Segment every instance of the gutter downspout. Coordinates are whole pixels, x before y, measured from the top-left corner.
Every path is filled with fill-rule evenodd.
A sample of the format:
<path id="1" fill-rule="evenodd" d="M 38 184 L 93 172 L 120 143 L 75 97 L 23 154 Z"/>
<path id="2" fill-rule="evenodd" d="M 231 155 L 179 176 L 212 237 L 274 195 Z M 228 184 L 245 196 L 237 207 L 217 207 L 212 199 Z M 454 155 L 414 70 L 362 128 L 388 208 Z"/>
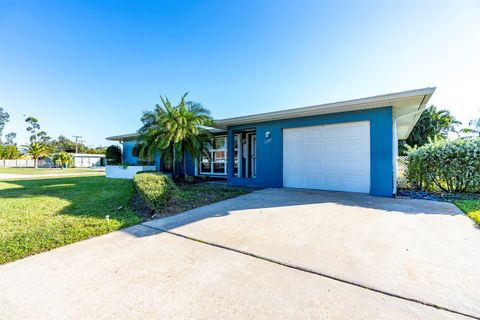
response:
<path id="1" fill-rule="evenodd" d="M 392 166 L 393 170 L 393 195 L 395 196 L 397 191 L 396 180 L 397 167 L 398 149 L 397 128 L 397 121 L 404 118 L 411 116 L 424 111 L 425 110 L 420 108 L 419 110 L 398 117 L 393 120 L 392 130 L 393 130 L 392 142 L 393 150 Z M 420 105 L 421 108 L 421 106 L 425 98 L 425 96 Z"/>

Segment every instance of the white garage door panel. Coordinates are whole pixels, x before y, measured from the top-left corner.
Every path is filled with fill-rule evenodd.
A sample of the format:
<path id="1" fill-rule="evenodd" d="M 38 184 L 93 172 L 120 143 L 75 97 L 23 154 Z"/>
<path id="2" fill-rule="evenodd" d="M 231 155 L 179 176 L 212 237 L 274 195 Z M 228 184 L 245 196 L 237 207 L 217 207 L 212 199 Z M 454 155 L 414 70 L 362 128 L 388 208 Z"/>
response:
<path id="1" fill-rule="evenodd" d="M 343 124 L 285 129 L 283 135 L 284 187 L 323 189 L 328 190 L 358 192 L 368 193 L 370 189 L 370 131 L 369 122 L 357 122 Z"/>

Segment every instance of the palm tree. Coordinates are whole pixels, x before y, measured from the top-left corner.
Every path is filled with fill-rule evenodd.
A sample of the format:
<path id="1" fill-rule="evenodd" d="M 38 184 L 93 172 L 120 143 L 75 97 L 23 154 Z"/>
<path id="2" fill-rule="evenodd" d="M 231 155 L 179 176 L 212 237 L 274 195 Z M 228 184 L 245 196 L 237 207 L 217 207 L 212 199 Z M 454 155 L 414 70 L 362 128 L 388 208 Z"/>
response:
<path id="1" fill-rule="evenodd" d="M 457 132 L 457 126 L 461 124 L 448 110 L 438 110 L 435 105 L 432 105 L 423 111 L 419 119 L 412 130 L 408 138 L 399 145 L 399 154 L 404 154 L 407 150 L 405 145 L 408 145 L 412 147 L 416 146 L 419 147 L 430 142 L 428 140 L 441 139 L 447 139 L 450 132 L 455 133 Z"/>
<path id="2" fill-rule="evenodd" d="M 181 97 L 179 105 L 173 106 L 167 97 L 161 97 L 161 105 L 157 104 L 153 111 L 144 112 L 141 120 L 144 124 L 139 130 L 140 135 L 139 140 L 139 155 L 142 160 L 153 161 L 155 153 L 158 152 L 163 160 L 167 169 L 173 166 L 173 174 L 176 178 L 176 166 L 183 162 L 183 174 L 185 179 L 187 177 L 185 156 L 187 151 L 195 162 L 203 155 L 210 156 L 207 152 L 211 142 L 211 134 L 206 127 L 213 125 L 213 121 L 208 110 L 198 103 L 185 100 L 187 93 Z"/>
<path id="3" fill-rule="evenodd" d="M 50 155 L 52 151 L 45 142 L 41 142 L 33 141 L 29 143 L 31 144 L 26 145 L 22 145 L 22 146 L 25 150 L 27 154 L 31 155 L 34 160 L 34 168 L 37 169 L 38 167 L 38 160 L 40 157 L 44 157 Z"/>
<path id="4" fill-rule="evenodd" d="M 73 164 L 73 159 L 72 155 L 66 152 L 62 151 L 63 152 L 59 152 L 53 155 L 53 160 L 55 164 L 59 164 L 63 170 L 68 164 L 69 165 Z"/>

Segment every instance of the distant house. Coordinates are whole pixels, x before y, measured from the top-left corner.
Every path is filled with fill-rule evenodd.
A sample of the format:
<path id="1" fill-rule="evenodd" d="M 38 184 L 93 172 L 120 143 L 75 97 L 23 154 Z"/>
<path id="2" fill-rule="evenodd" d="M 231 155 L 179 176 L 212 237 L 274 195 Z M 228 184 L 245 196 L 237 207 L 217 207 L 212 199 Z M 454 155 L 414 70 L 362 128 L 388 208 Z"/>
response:
<path id="1" fill-rule="evenodd" d="M 303 188 L 368 193 L 379 196 L 392 196 L 396 191 L 396 172 L 397 142 L 407 138 L 436 88 L 421 89 L 306 107 L 238 117 L 216 121 L 212 132 L 214 139 L 210 157 L 204 157 L 195 163 L 187 154 L 187 175 L 222 177 L 230 184 L 251 186 Z M 132 154 L 132 150 L 137 142 L 138 134 L 127 134 L 106 138 L 123 144 L 123 162 L 135 163 L 139 160 Z M 163 170 L 162 161 L 158 155 L 154 158 L 157 170 Z"/>
<path id="2" fill-rule="evenodd" d="M 78 168 L 87 168 L 105 166 L 105 155 L 103 154 L 87 154 L 74 153 L 70 154 L 72 155 L 74 162 L 74 166 Z"/>

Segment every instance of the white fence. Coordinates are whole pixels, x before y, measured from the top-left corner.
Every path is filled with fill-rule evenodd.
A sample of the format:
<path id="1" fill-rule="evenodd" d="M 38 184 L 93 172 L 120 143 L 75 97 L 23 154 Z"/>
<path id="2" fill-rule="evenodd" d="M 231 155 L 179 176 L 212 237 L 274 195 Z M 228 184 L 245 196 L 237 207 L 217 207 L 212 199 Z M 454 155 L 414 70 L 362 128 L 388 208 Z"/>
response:
<path id="1" fill-rule="evenodd" d="M 106 168 L 106 177 L 109 178 L 114 178 L 133 179 L 133 178 L 137 172 L 142 171 L 155 171 L 157 167 L 153 166 L 127 166 L 127 167 L 111 165 L 107 165 Z"/>
<path id="2" fill-rule="evenodd" d="M 9 160 L 5 159 L 0 159 L 0 167 L 34 167 L 34 160 L 18 159 Z M 51 167 L 52 163 L 50 161 L 46 161 L 42 159 L 37 161 L 38 167 Z"/>

